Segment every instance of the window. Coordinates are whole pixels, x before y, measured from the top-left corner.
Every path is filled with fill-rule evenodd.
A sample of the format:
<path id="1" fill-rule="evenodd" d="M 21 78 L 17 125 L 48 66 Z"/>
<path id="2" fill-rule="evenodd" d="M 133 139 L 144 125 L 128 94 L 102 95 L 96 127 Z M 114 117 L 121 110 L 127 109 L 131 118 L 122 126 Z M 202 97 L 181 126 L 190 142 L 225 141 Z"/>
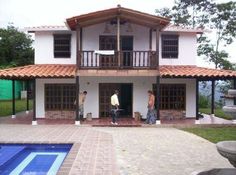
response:
<path id="1" fill-rule="evenodd" d="M 102 50 L 116 50 L 116 44 L 117 44 L 116 40 L 116 36 L 100 36 L 99 39 L 99 49 Z"/>
<path id="2" fill-rule="evenodd" d="M 54 58 L 70 58 L 71 54 L 71 34 L 54 34 Z"/>
<path id="3" fill-rule="evenodd" d="M 160 109 L 165 110 L 185 110 L 186 98 L 186 88 L 185 84 L 161 84 L 160 87 Z M 154 93 L 156 93 L 156 86 L 154 83 L 153 88 Z"/>
<path id="4" fill-rule="evenodd" d="M 178 37 L 179 39 L 178 35 L 162 35 L 162 58 L 178 58 Z"/>
<path id="5" fill-rule="evenodd" d="M 74 102 L 76 97 L 76 88 L 74 84 L 45 84 L 45 110 L 74 110 L 75 108 Z"/>

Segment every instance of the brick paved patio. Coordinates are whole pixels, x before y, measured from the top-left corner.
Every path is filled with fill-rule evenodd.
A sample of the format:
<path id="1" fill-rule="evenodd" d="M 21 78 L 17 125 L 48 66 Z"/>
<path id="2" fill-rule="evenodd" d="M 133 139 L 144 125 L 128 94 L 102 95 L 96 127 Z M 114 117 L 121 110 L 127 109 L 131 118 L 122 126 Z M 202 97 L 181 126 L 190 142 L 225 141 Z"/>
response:
<path id="1" fill-rule="evenodd" d="M 104 128 L 99 128 L 99 131 L 107 132 L 113 135 L 114 142 L 116 146 L 117 161 L 120 168 L 120 174 L 123 175 L 190 175 L 194 174 L 195 175 L 199 172 L 215 168 L 232 168 L 231 164 L 217 152 L 215 144 L 211 143 L 208 141 L 193 134 L 189 133 L 173 128 L 110 128 Z"/>
<path id="2" fill-rule="evenodd" d="M 232 167 L 227 161 L 217 153 L 215 145 L 197 136 L 172 128 L 148 128 L 136 127 L 130 128 L 102 127 L 98 128 L 94 127 L 86 127 L 71 125 L 40 125 L 36 126 L 19 124 L 10 125 L 5 124 L 0 126 L 0 143 L 74 143 L 74 146 L 60 169 L 58 174 L 83 175 L 115 175 L 119 174 L 124 175 L 188 175 L 192 173 L 212 168 L 226 168 Z"/>

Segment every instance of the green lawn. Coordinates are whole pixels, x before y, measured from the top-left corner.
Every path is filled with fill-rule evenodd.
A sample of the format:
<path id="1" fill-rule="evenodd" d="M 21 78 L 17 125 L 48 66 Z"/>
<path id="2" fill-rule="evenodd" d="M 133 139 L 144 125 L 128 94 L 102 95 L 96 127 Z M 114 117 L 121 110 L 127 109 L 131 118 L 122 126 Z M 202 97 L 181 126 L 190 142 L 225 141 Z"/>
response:
<path id="1" fill-rule="evenodd" d="M 221 109 L 215 109 L 215 116 L 226 119 L 230 120 L 233 118 L 229 115 L 225 114 L 223 110 Z M 201 108 L 198 110 L 202 113 L 209 114 L 211 114 L 211 109 L 209 108 Z"/>
<path id="2" fill-rule="evenodd" d="M 202 127 L 200 128 L 183 128 L 182 130 L 195 134 L 208 140 L 214 143 L 216 143 L 220 141 L 231 140 L 236 140 L 236 127 L 217 127 L 213 128 L 205 127 L 207 128 Z"/>
<path id="3" fill-rule="evenodd" d="M 0 100 L 0 117 L 5 116 L 11 115 L 12 113 L 12 101 L 10 100 Z M 26 100 L 16 100 L 16 112 L 25 111 L 26 109 Z M 32 109 L 32 100 L 30 100 L 29 103 L 29 108 Z"/>

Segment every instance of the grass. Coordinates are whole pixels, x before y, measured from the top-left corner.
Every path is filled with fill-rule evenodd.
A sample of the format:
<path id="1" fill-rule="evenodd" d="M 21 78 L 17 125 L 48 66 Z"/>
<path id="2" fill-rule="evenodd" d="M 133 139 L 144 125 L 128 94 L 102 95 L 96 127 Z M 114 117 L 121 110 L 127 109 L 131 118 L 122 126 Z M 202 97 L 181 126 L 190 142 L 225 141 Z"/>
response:
<path id="1" fill-rule="evenodd" d="M 215 109 L 215 116 L 225 119 L 231 120 L 233 118 L 229 115 L 224 113 L 224 111 L 222 109 L 218 108 L 219 109 Z M 201 108 L 198 110 L 202 113 L 209 114 L 211 114 L 211 109 L 209 108 Z"/>
<path id="2" fill-rule="evenodd" d="M 0 100 L 0 117 L 5 116 L 12 115 L 12 101 L 10 100 Z M 16 112 L 25 111 L 26 109 L 26 101 L 25 99 L 23 100 L 16 100 Z M 30 100 L 29 103 L 29 108 L 32 109 L 32 100 Z"/>
<path id="3" fill-rule="evenodd" d="M 208 127 L 204 128 L 200 127 L 202 128 L 183 128 L 182 130 L 189 132 L 204 138 L 210 141 L 211 142 L 216 143 L 220 141 L 231 140 L 236 140 L 236 127 L 216 127 L 212 128 Z"/>

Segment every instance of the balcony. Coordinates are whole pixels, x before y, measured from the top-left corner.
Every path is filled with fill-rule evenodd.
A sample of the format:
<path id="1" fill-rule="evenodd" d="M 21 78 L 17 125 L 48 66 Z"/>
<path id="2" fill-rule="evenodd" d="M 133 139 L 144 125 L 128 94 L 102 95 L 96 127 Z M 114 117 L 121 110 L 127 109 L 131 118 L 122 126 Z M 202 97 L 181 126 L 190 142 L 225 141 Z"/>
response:
<path id="1" fill-rule="evenodd" d="M 107 51 L 102 51 L 99 53 L 95 51 L 80 51 L 79 53 L 78 51 L 77 65 L 78 69 L 131 69 L 157 69 L 158 63 L 157 58 L 156 51 Z"/>

